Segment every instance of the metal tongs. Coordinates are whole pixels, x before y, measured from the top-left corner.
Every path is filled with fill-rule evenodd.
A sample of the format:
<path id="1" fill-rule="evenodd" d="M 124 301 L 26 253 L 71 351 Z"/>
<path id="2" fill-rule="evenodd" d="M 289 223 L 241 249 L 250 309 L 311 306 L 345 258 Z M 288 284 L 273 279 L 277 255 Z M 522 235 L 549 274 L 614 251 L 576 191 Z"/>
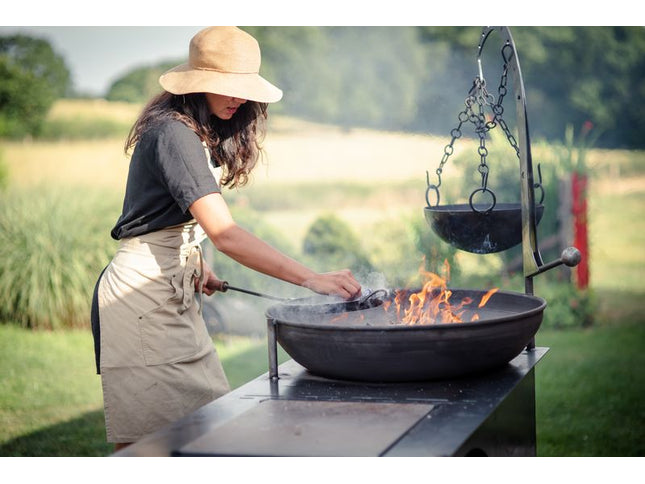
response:
<path id="1" fill-rule="evenodd" d="M 364 289 L 359 297 L 347 301 L 345 302 L 351 304 L 351 309 L 356 310 L 367 309 L 379 306 L 383 303 L 383 297 L 387 296 L 388 292 L 384 289 L 380 289 L 373 291 L 369 289 Z M 230 290 L 243 293 L 257 297 L 288 303 L 302 301 L 298 298 L 287 298 L 274 296 L 238 287 L 232 286 L 226 281 L 218 281 L 215 285 L 215 289 L 220 292 L 226 292 Z M 376 295 L 382 295 L 379 297 Z"/>

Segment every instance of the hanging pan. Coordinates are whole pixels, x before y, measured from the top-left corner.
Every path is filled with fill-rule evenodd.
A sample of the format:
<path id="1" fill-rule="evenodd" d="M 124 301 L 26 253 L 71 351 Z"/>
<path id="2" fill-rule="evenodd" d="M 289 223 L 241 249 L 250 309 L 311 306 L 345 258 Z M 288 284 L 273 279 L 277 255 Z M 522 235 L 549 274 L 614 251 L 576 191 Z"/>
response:
<path id="1" fill-rule="evenodd" d="M 444 241 L 461 250 L 478 254 L 496 253 L 514 247 L 522 242 L 521 204 L 517 203 L 498 203 L 493 210 L 486 211 L 486 207 L 480 204 L 476 204 L 472 207 L 468 204 L 458 204 L 428 207 L 424 207 L 424 215 L 427 222 L 435 233 Z M 540 221 L 544 212 L 544 206 L 539 204 L 536 208 L 536 224 Z"/>
<path id="2" fill-rule="evenodd" d="M 524 235 L 529 240 L 535 240 L 535 228 L 543 216 L 544 191 L 538 166 L 538 182 L 534 184 L 529 139 L 524 90 L 516 49 L 508 28 L 500 27 L 503 38 L 502 56 L 504 63 L 497 98 L 488 92 L 481 67 L 481 55 L 485 41 L 495 28 L 488 27 L 483 30 L 478 50 L 479 75 L 475 79 L 465 101 L 465 108 L 458 116 L 458 124 L 451 132 L 452 139 L 444 149 L 443 157 L 436 171 L 438 182 L 432 185 L 427 174 L 426 206 L 424 210 L 425 219 L 436 234 L 443 240 L 461 250 L 479 254 L 493 253 L 503 251 L 522 243 Z M 478 154 L 480 158 L 478 169 L 481 176 L 481 187 L 472 191 L 468 203 L 441 206 L 439 190 L 444 165 L 453 152 L 455 141 L 462 136 L 462 128 L 465 123 L 472 123 L 479 140 Z M 515 151 L 519 160 L 521 183 L 521 203 L 497 203 L 495 194 L 488 185 L 489 167 L 487 161 L 486 135 L 497 126 L 502 129 L 511 146 Z M 503 117 L 503 100 L 508 91 L 509 72 L 513 74 L 519 142 L 515 139 Z M 535 203 L 535 188 L 542 192 L 539 202 Z M 430 202 L 434 192 L 436 204 Z"/>

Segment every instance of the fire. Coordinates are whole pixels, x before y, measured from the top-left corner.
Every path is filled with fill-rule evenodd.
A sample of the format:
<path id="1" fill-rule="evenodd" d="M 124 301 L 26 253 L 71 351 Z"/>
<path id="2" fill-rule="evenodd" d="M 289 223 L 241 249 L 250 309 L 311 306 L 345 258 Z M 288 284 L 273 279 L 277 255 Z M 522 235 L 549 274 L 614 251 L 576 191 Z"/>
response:
<path id="1" fill-rule="evenodd" d="M 450 266 L 446 259 L 443 268 L 444 276 L 442 277 L 424 269 L 424 262 L 418 270 L 425 281 L 421 290 L 411 294 L 405 290 L 397 290 L 393 301 L 383 306 L 386 312 L 394 303 L 398 320 L 404 324 L 413 325 L 423 325 L 441 323 L 458 323 L 463 321 L 462 317 L 468 306 L 474 301 L 469 296 L 454 304 L 450 301 L 452 293 L 446 285 L 450 277 Z M 494 293 L 498 291 L 497 287 L 487 292 L 480 300 L 477 308 L 482 308 Z M 475 313 L 469 320 L 478 320 L 479 316 Z"/>
<path id="2" fill-rule="evenodd" d="M 478 303 L 478 308 L 483 308 L 486 304 L 492 295 L 498 291 L 498 288 L 494 288 L 490 290 L 481 298 L 479 305 Z"/>
<path id="3" fill-rule="evenodd" d="M 348 319 L 349 318 L 349 314 L 348 312 L 344 312 L 337 316 L 333 318 L 328 322 L 331 324 L 337 323 Z M 365 316 L 364 314 L 360 314 L 358 318 L 361 322 L 365 320 Z"/>
<path id="4" fill-rule="evenodd" d="M 330 320 L 330 322 L 331 324 L 336 323 L 343 320 L 348 319 L 349 315 L 349 313 L 348 312 L 344 312 Z"/>
<path id="5" fill-rule="evenodd" d="M 424 269 L 425 259 L 418 270 L 424 281 L 421 291 L 413 292 L 407 289 L 401 289 L 394 291 L 394 297 L 384 300 L 381 307 L 388 315 L 388 322 L 395 323 L 390 318 L 390 310 L 396 317 L 396 324 L 417 325 L 427 325 L 439 323 L 458 323 L 463 322 L 464 313 L 469 309 L 468 321 L 476 321 L 480 319 L 478 314 L 472 312 L 474 300 L 467 296 L 457 302 L 451 301 L 453 293 L 447 286 L 450 276 L 450 267 L 448 261 L 444 260 L 443 271 L 443 277 Z M 350 321 L 350 312 L 343 312 L 330 319 L 330 324 L 361 321 L 365 320 L 365 314 L 352 315 Z M 476 308 L 483 308 L 489 300 L 499 289 L 494 288 L 483 294 Z"/>

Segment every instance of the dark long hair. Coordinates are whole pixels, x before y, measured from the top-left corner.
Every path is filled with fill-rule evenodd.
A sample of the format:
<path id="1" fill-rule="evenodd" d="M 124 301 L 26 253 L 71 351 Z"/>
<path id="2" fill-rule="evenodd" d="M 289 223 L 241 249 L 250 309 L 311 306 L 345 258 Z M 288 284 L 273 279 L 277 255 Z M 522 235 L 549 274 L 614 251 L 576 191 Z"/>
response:
<path id="1" fill-rule="evenodd" d="M 145 107 L 130 131 L 125 143 L 125 153 L 129 152 L 149 128 L 166 119 L 175 119 L 181 121 L 194 131 L 207 146 L 214 164 L 223 167 L 223 174 L 220 182 L 222 186 L 238 187 L 246 184 L 250 174 L 262 154 L 261 143 L 265 134 L 267 114 L 267 104 L 249 101 L 241 105 L 231 120 L 222 120 L 211 114 L 204 93 L 177 95 L 164 91 L 152 99 Z"/>

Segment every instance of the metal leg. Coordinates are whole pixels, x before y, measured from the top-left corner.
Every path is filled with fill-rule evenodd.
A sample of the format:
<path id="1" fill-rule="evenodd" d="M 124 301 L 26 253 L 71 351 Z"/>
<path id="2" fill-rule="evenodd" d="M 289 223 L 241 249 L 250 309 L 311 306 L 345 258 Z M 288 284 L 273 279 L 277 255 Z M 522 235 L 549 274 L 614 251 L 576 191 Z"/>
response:
<path id="1" fill-rule="evenodd" d="M 267 318 L 267 326 L 268 348 L 269 372 L 269 376 L 272 381 L 279 379 L 278 372 L 277 343 L 277 326 L 272 318 Z"/>
<path id="2" fill-rule="evenodd" d="M 533 277 L 525 277 L 525 293 L 528 295 L 533 295 L 534 293 Z M 529 350 L 533 350 L 535 347 L 535 337 L 533 337 L 529 342 L 526 347 L 526 350 L 531 351 Z"/>

